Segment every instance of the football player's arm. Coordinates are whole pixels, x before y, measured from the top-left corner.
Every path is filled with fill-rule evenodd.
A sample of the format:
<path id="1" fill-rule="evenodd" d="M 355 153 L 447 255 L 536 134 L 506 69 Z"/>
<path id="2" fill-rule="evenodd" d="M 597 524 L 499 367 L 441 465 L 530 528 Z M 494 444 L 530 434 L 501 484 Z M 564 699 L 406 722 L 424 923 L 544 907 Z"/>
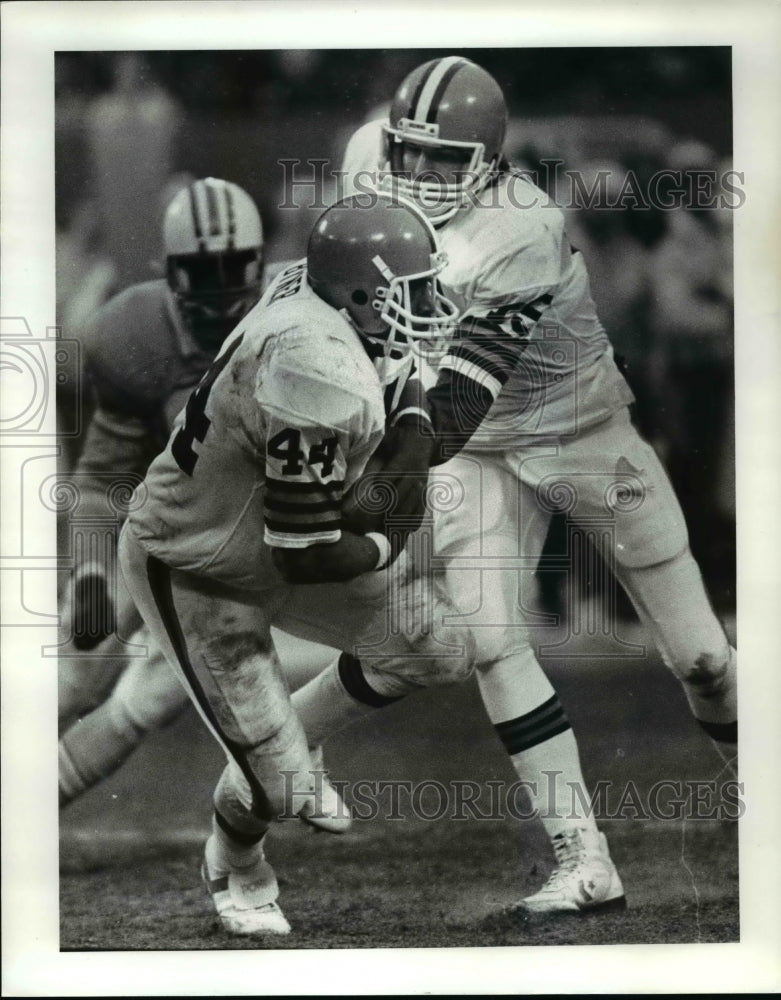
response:
<path id="1" fill-rule="evenodd" d="M 532 328 L 542 319 L 552 303 L 553 293 L 561 271 L 561 246 L 554 233 L 546 233 L 531 245 L 511 254 L 494 266 L 486 292 L 477 295 L 460 319 L 446 351 L 439 364 L 436 384 L 426 394 L 436 440 L 432 455 L 432 466 L 446 462 L 464 447 L 480 426 L 510 377 L 517 368 L 530 341 Z M 513 289 L 511 293 L 491 294 L 490 289 Z"/>
<path id="2" fill-rule="evenodd" d="M 398 526 L 404 525 L 403 536 L 407 536 L 419 526 L 426 512 L 426 489 L 435 440 L 433 427 L 423 384 L 417 375 L 412 375 L 387 402 L 387 417 L 385 434 L 360 479 L 356 482 L 343 503 L 343 519 L 346 526 L 358 532 L 385 532 L 388 514 L 398 523 L 394 535 L 394 546 L 401 543 Z M 391 500 L 378 511 L 375 504 L 366 501 L 380 490 Z M 385 393 L 392 393 L 392 386 Z"/>
<path id="3" fill-rule="evenodd" d="M 369 572 L 382 569 L 390 563 L 390 547 L 386 548 L 382 536 L 355 534 L 343 529 L 338 541 L 331 543 L 316 543 L 304 549 L 274 548 L 272 556 L 275 567 L 286 582 L 292 584 L 311 584 L 348 581 Z"/>

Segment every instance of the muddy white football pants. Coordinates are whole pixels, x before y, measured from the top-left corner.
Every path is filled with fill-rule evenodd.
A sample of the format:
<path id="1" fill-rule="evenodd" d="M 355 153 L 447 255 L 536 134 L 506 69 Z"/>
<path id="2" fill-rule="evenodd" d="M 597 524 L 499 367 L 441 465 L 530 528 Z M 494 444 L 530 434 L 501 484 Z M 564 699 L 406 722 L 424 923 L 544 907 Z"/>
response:
<path id="1" fill-rule="evenodd" d="M 371 668 L 403 692 L 425 685 L 424 677 L 444 677 L 445 671 L 466 676 L 474 663 L 470 642 L 441 641 L 416 620 L 406 628 L 396 628 L 389 615 L 388 594 L 396 573 L 403 577 L 403 563 L 382 574 L 372 574 L 347 584 L 291 586 L 277 578 L 267 590 L 249 593 L 170 568 L 146 552 L 126 525 L 119 542 L 120 564 L 129 590 L 154 639 L 188 691 L 204 721 L 225 750 L 238 797 L 262 821 L 307 808 L 306 796 L 317 791 L 303 728 L 291 706 L 288 690 L 271 636 L 272 624 L 300 638 L 323 642 L 348 653 L 365 654 Z M 414 615 L 430 614 L 425 592 L 415 587 Z M 391 664 L 407 665 L 407 672 L 391 670 L 384 669 Z M 446 666 L 430 666 L 440 655 Z"/>
<path id="2" fill-rule="evenodd" d="M 476 636 L 478 664 L 483 667 L 533 645 L 534 627 L 546 621 L 533 610 L 534 578 L 553 511 L 564 511 L 577 527 L 586 531 L 630 597 L 646 630 L 667 664 L 681 680 L 696 717 L 705 723 L 728 724 L 736 720 L 734 654 L 706 596 L 700 572 L 690 553 L 684 517 L 665 472 L 652 448 L 636 432 L 625 410 L 593 430 L 575 438 L 501 453 L 466 451 L 432 473 L 433 481 L 443 480 L 456 500 L 434 517 L 434 567 L 444 569 L 452 602 L 461 609 L 460 625 L 470 625 Z M 576 552 L 566 553 L 571 562 Z"/>
<path id="3" fill-rule="evenodd" d="M 169 567 L 147 554 L 127 527 L 120 537 L 120 562 L 127 586 L 154 639 L 183 684 L 207 726 L 224 749 L 242 804 L 262 821 L 268 822 L 296 805 L 283 771 L 306 783 L 311 765 L 304 732 L 290 705 L 288 692 L 271 637 L 270 626 L 275 603 L 285 597 L 283 592 L 246 596 L 238 591 L 215 585 Z M 303 807 L 303 795 L 296 803 Z"/>

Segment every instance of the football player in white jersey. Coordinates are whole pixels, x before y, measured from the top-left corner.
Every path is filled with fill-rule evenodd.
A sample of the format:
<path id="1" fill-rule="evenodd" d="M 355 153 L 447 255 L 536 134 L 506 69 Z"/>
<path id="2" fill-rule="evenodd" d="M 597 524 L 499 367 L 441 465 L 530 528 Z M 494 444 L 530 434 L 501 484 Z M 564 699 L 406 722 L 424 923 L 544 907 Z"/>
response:
<path id="1" fill-rule="evenodd" d="M 409 344 L 453 322 L 457 310 L 437 289 L 436 276 L 444 265 L 432 226 L 416 207 L 381 197 L 370 209 L 342 201 L 322 215 L 310 239 L 307 258 L 285 269 L 232 334 L 178 417 L 167 447 L 150 465 L 120 538 L 120 562 L 128 588 L 153 636 L 226 754 L 228 763 L 215 791 L 213 828 L 205 849 L 203 876 L 224 927 L 233 934 L 285 934 L 290 928 L 277 903 L 278 883 L 263 851 L 263 839 L 273 819 L 293 815 L 336 833 L 347 827 L 349 817 L 321 773 L 313 768 L 303 729 L 291 706 L 270 627 L 341 649 L 340 672 L 350 677 L 357 642 L 372 645 L 374 658 L 359 674 L 368 691 L 388 700 L 419 685 L 418 674 L 457 680 L 474 663 L 468 635 L 460 647 L 440 643 L 442 615 L 453 610 L 443 598 L 433 606 L 420 587 L 404 592 L 404 538 L 351 532 L 342 524 L 342 500 L 389 429 L 403 427 L 418 396 Z M 411 633 L 387 632 L 387 587 L 397 585 L 418 625 Z M 410 658 L 408 674 L 385 668 Z M 417 476 L 424 485 L 428 474 L 427 454 Z"/>
<path id="2" fill-rule="evenodd" d="M 63 619 L 71 634 L 61 649 L 59 667 L 59 805 L 66 805 L 115 770 L 150 732 L 175 718 L 190 700 L 150 638 L 115 572 L 115 550 L 107 535 L 106 519 L 118 516 L 111 501 L 118 487 L 130 492 L 167 440 L 174 418 L 215 357 L 226 336 L 260 297 L 264 269 L 262 221 L 252 197 L 236 184 L 212 177 L 194 181 L 174 194 L 163 216 L 163 236 L 167 276 L 126 288 L 98 310 L 82 334 L 88 379 L 97 403 L 72 480 L 80 495 L 75 525 L 83 537 L 75 539 L 72 594 L 66 595 Z M 94 532 L 84 529 L 91 520 Z"/>
<path id="3" fill-rule="evenodd" d="M 436 379 L 425 400 L 437 437 L 431 451 L 432 477 L 461 483 L 464 500 L 434 520 L 434 551 L 446 564 L 447 593 L 474 629 L 482 700 L 519 776 L 528 786 L 554 849 L 557 865 L 543 889 L 518 904 L 522 915 L 578 912 L 623 904 L 623 889 L 593 816 L 582 805 L 573 809 L 568 785 L 584 788 L 575 739 L 561 704 L 536 659 L 533 642 L 534 615 L 528 594 L 553 511 L 566 511 L 572 523 L 589 529 L 664 659 L 681 682 L 694 716 L 727 756 L 734 760 L 737 736 L 736 657 L 712 609 L 690 551 L 683 514 L 655 452 L 635 431 L 628 411 L 634 397 L 614 361 L 611 344 L 596 314 L 583 256 L 567 242 L 562 213 L 529 178 L 514 170 L 502 156 L 508 111 L 500 87 L 488 73 L 467 59 L 451 56 L 424 63 L 406 77 L 393 98 L 388 119 L 365 123 L 348 143 L 343 170 L 345 189 L 368 199 L 376 188 L 413 198 L 433 223 L 449 262 L 441 275 L 442 286 L 461 312 L 457 330 L 437 360 Z M 312 743 L 366 709 L 359 686 L 328 670 L 292 696 Z M 558 773 L 554 787 L 546 775 Z"/>

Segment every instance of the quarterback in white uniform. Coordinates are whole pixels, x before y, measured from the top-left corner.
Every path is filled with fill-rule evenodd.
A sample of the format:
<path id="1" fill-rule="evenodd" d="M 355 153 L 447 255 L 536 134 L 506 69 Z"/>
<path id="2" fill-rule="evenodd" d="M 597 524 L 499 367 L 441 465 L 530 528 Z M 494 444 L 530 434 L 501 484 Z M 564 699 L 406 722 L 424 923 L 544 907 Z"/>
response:
<path id="1" fill-rule="evenodd" d="M 342 676 L 354 674 L 352 650 L 361 641 L 375 648 L 372 664 L 359 674 L 364 685 L 377 676 L 374 696 L 388 701 L 418 684 L 416 670 L 431 676 L 462 676 L 474 663 L 468 638 L 459 651 L 438 642 L 436 625 L 451 608 L 443 598 L 434 609 L 417 587 L 409 589 L 417 630 L 404 634 L 387 632 L 387 587 L 404 584 L 403 540 L 351 532 L 342 519 L 343 499 L 390 428 L 403 425 L 417 397 L 409 344 L 454 321 L 455 307 L 437 291 L 436 276 L 444 264 L 432 228 L 420 210 L 381 199 L 370 210 L 341 202 L 323 214 L 310 239 L 307 259 L 286 268 L 231 335 L 178 418 L 167 447 L 151 465 L 120 539 L 121 565 L 129 590 L 155 639 L 229 759 L 216 791 L 213 831 L 206 845 L 203 875 L 224 926 L 234 934 L 285 933 L 290 929 L 278 906 L 276 878 L 263 853 L 262 840 L 274 818 L 295 815 L 336 833 L 348 826 L 349 816 L 311 761 L 304 732 L 291 704 L 270 631 L 273 627 L 344 650 L 338 665 Z M 413 665 L 407 677 L 392 666 L 410 655 Z"/>
<path id="2" fill-rule="evenodd" d="M 573 524 L 588 528 L 666 662 L 681 681 L 692 711 L 707 733 L 732 757 L 737 737 L 736 656 L 712 610 L 690 550 L 683 514 L 655 452 L 635 431 L 628 412 L 634 396 L 615 364 L 609 340 L 595 312 L 583 256 L 567 242 L 562 212 L 527 177 L 514 170 L 502 156 L 508 110 L 494 78 L 467 59 L 453 56 L 432 60 L 409 73 L 395 94 L 388 119 L 364 124 L 348 143 L 342 174 L 347 190 L 369 201 L 376 189 L 414 199 L 432 221 L 448 260 L 440 282 L 461 313 L 455 333 L 433 361 L 437 372 L 426 402 L 437 437 L 431 453 L 432 474 L 461 484 L 463 501 L 434 518 L 434 551 L 444 570 L 449 595 L 472 630 L 477 649 L 479 683 L 486 709 L 521 779 L 527 782 L 556 854 L 557 866 L 542 891 L 520 902 L 522 913 L 555 914 L 623 904 L 623 890 L 593 817 L 585 809 L 569 813 L 568 783 L 583 785 L 576 742 L 561 704 L 539 665 L 533 647 L 533 614 L 528 594 L 553 512 L 565 511 Z M 326 687 L 349 720 L 361 699 L 326 672 L 294 695 L 294 703 L 312 741 L 319 742 L 338 724 L 333 708 L 326 714 L 317 696 Z M 543 771 L 559 773 L 557 809 Z"/>

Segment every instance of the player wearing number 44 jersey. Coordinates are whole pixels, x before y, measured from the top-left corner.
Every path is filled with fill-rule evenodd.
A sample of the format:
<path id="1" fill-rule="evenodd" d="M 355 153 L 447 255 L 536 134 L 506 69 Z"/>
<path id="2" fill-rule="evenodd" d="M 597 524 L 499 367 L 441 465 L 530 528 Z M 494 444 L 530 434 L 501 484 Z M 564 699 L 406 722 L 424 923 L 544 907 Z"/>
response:
<path id="1" fill-rule="evenodd" d="M 488 712 L 520 778 L 527 783 L 555 850 L 557 866 L 543 890 L 521 902 L 521 911 L 546 914 L 584 910 L 620 902 L 624 894 L 592 815 L 581 807 L 571 809 L 567 787 L 584 786 L 575 741 L 563 710 L 534 655 L 532 626 L 522 610 L 532 607 L 531 585 L 553 511 L 565 509 L 573 525 L 599 524 L 603 555 L 630 597 L 648 634 L 681 682 L 694 715 L 728 758 L 733 758 L 737 736 L 736 656 L 711 608 L 690 552 L 683 514 L 653 449 L 638 436 L 630 420 L 631 391 L 617 368 L 607 335 L 595 313 L 584 258 L 567 243 L 562 212 L 527 177 L 512 169 L 502 156 L 507 112 L 501 89 L 490 75 L 467 59 L 452 56 L 425 63 L 407 76 L 393 98 L 388 119 L 365 124 L 349 142 L 343 166 L 346 188 L 368 201 L 376 189 L 414 199 L 435 226 L 448 262 L 440 277 L 445 292 L 460 308 L 459 324 L 437 364 L 436 382 L 426 396 L 437 438 L 431 450 L 432 476 L 461 483 L 464 501 L 434 519 L 434 551 L 446 565 L 447 590 L 455 605 L 469 614 L 477 647 L 479 687 Z M 328 671 L 294 694 L 294 703 L 312 740 L 319 742 L 362 707 L 359 691 Z M 547 774 L 559 775 L 553 797 Z"/>
<path id="2" fill-rule="evenodd" d="M 97 403 L 73 477 L 80 496 L 79 519 L 116 517 L 107 499 L 118 485 L 136 484 L 166 442 L 175 417 L 211 363 L 227 334 L 259 298 L 264 269 L 262 227 L 259 212 L 249 195 L 234 183 L 207 177 L 182 188 L 171 200 L 162 219 L 167 278 L 147 281 L 124 290 L 96 313 L 83 335 L 87 375 Z M 74 547 L 73 588 L 63 618 L 72 635 L 61 648 L 59 668 L 59 789 L 61 806 L 72 801 L 119 766 L 150 731 L 175 718 L 189 702 L 186 693 L 149 637 L 131 600 L 116 578 L 114 545 Z"/>
<path id="3" fill-rule="evenodd" d="M 344 650 L 339 670 L 349 676 L 355 643 L 374 645 L 376 674 L 388 674 L 386 661 L 413 663 L 413 675 L 394 679 L 399 686 L 416 687 L 415 671 L 443 678 L 466 674 L 472 662 L 468 635 L 459 645 L 442 645 L 428 626 L 453 611 L 442 596 L 433 605 L 420 587 L 404 591 L 403 537 L 393 548 L 385 535 L 352 533 L 342 520 L 343 499 L 382 440 L 417 414 L 410 342 L 453 322 L 456 309 L 437 292 L 436 275 L 444 265 L 432 227 L 416 208 L 380 199 L 369 209 L 341 202 L 324 214 L 311 237 L 307 259 L 285 269 L 228 340 L 178 418 L 167 448 L 152 463 L 120 538 L 121 565 L 129 589 L 152 634 L 229 760 L 215 793 L 213 832 L 206 845 L 203 875 L 223 925 L 234 934 L 285 933 L 290 929 L 276 902 L 279 888 L 261 845 L 272 820 L 284 813 L 338 833 L 350 821 L 336 795 L 313 767 L 302 725 L 293 711 L 272 640 L 271 627 Z M 386 635 L 386 594 L 392 583 L 419 627 L 412 633 Z M 369 691 L 373 673 L 361 676 Z M 447 663 L 431 663 L 445 651 Z"/>

